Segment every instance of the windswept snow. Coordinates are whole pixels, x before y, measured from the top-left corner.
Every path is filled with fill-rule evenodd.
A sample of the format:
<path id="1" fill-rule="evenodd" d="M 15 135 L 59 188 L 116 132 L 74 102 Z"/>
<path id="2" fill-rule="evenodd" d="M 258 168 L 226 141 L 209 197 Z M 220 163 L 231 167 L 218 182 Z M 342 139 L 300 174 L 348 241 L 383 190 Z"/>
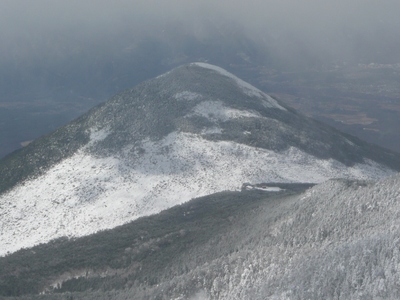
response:
<path id="1" fill-rule="evenodd" d="M 243 182 L 259 183 L 268 182 L 320 182 L 336 177 L 374 179 L 394 173 L 372 162 L 356 165 L 350 168 L 334 160 L 320 160 L 294 147 L 280 153 L 227 141 L 213 142 L 193 134 L 173 132 L 160 141 L 143 140 L 141 150 L 143 154 L 137 156 L 137 148 L 126 148 L 118 155 L 111 157 L 94 157 L 85 148 L 56 165 L 39 178 L 29 180 L 0 196 L 1 209 L 0 214 L 0 255 L 15 251 L 23 247 L 29 247 L 62 236 L 82 236 L 129 222 L 141 216 L 157 213 L 165 209 L 197 197 L 225 190 L 239 190 Z M 94 133 L 94 140 L 106 136 L 105 131 Z"/>
<path id="2" fill-rule="evenodd" d="M 215 71 L 222 75 L 233 79 L 246 95 L 250 96 L 254 96 L 263 99 L 263 105 L 268 108 L 276 108 L 287 111 L 286 109 L 280 105 L 279 105 L 277 101 L 268 95 L 264 93 L 250 84 L 242 80 L 234 75 L 219 67 L 210 64 L 198 62 L 199 63 L 194 63 L 194 65 Z"/>
<path id="3" fill-rule="evenodd" d="M 249 117 L 262 118 L 260 114 L 254 111 L 240 110 L 231 108 L 224 105 L 222 101 L 204 101 L 195 106 L 193 110 L 188 116 L 197 115 L 205 117 L 211 121 L 215 122 L 216 121 L 220 121 L 224 122 L 229 120 L 234 119 L 245 117 Z"/>

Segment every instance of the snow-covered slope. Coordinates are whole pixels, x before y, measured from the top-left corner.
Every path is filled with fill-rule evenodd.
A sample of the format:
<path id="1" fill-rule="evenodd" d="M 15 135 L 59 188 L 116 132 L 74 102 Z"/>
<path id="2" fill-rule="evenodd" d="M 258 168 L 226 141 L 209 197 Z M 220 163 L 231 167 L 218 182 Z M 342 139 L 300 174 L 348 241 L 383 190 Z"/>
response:
<path id="1" fill-rule="evenodd" d="M 304 185 L 282 184 L 286 191 L 264 192 L 257 191 L 225 192 L 209 195 L 169 209 L 157 215 L 145 217 L 115 229 L 79 239 L 62 239 L 5 257 L 0 259 L 0 295 L 16 296 L 26 294 L 52 293 L 45 298 L 62 299 L 69 297 L 76 299 L 218 299 L 399 299 L 400 261 L 400 176 L 396 175 L 376 182 L 337 180 L 330 180 L 308 189 Z"/>
<path id="2" fill-rule="evenodd" d="M 197 197 L 225 190 L 238 190 L 244 182 L 256 183 L 267 182 L 321 182 L 331 178 L 375 179 L 395 173 L 385 162 L 393 158 L 395 169 L 400 159 L 393 154 L 373 147 L 299 115 L 285 108 L 274 99 L 222 69 L 211 65 L 198 63 L 181 67 L 116 96 L 56 133 L 33 143 L 27 149 L 0 165 L 3 182 L 11 182 L 0 196 L 0 255 L 63 236 L 80 236 L 120 225 L 140 217 L 154 213 Z M 78 140 L 79 144 L 67 152 L 62 146 Z"/>
<path id="3" fill-rule="evenodd" d="M 157 213 L 165 209 L 197 197 L 225 190 L 239 190 L 243 182 L 261 183 L 266 181 L 277 182 L 318 182 L 337 177 L 370 179 L 382 177 L 392 173 L 372 161 L 348 167 L 332 159 L 326 160 L 318 159 L 294 147 L 280 153 L 276 153 L 270 150 L 253 148 L 245 145 L 227 141 L 210 142 L 196 135 L 185 133 L 172 133 L 158 142 L 144 140 L 142 145 L 144 152 L 140 157 L 131 159 L 130 149 L 124 149 L 123 155 L 111 157 L 96 157 L 82 149 L 74 155 L 51 168 L 47 173 L 16 188 L 2 196 L 2 210 L 0 214 L 1 240 L 2 244 L 0 255 L 62 236 L 81 236 L 117 226 L 142 216 Z"/>
<path id="4" fill-rule="evenodd" d="M 400 224 L 399 220 L 400 208 L 400 177 L 397 175 L 374 183 L 350 182 L 343 180 L 331 180 L 311 188 L 303 194 L 274 205 L 267 204 L 252 215 L 239 229 L 233 230 L 224 238 L 226 246 L 219 246 L 228 252 L 230 248 L 236 250 L 195 268 L 177 280 L 170 280 L 171 286 L 159 284 L 161 290 L 171 290 L 177 294 L 186 290 L 182 287 L 192 286 L 194 290 L 201 291 L 205 299 L 394 299 L 399 299 L 400 259 L 399 243 L 400 239 Z M 197 255 L 206 257 L 212 253 L 210 247 L 219 237 L 202 248 L 191 257 L 201 260 Z"/>

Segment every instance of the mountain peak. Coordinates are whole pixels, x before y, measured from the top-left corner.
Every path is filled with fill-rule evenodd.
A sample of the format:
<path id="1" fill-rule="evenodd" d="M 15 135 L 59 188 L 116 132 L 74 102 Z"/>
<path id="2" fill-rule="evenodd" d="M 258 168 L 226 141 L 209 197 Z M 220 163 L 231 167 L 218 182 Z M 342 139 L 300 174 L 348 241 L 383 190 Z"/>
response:
<path id="1" fill-rule="evenodd" d="M 251 85 L 225 70 L 217 66 L 206 63 L 198 62 L 196 63 L 192 63 L 191 66 L 196 66 L 216 72 L 221 75 L 229 78 L 236 82 L 236 83 L 242 90 L 245 94 L 251 97 L 253 96 L 262 99 L 264 106 L 272 108 L 277 108 L 283 110 L 287 110 L 282 106 L 274 99 L 260 90 Z"/>
<path id="2" fill-rule="evenodd" d="M 2 254 L 62 236 L 82 236 L 104 229 L 111 228 L 198 197 L 226 190 L 240 190 L 242 183 L 289 182 L 317 183 L 332 178 L 374 179 L 389 175 L 400 169 L 400 157 L 396 154 L 361 141 L 285 108 L 279 102 L 219 67 L 200 62 L 179 67 L 165 74 L 120 93 L 59 130 L 35 141 L 22 150 L 0 160 L 0 203 L 2 207 L 0 226 L 3 230 L 0 240 Z"/>

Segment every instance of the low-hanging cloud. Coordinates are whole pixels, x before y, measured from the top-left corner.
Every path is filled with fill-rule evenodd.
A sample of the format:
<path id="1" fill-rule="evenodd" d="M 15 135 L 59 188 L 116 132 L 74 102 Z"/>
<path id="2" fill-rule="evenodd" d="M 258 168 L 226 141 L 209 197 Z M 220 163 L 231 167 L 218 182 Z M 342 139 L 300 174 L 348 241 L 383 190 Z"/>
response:
<path id="1" fill-rule="evenodd" d="M 397 13 L 400 9 L 400 2 L 393 0 L 346 0 L 329 1 L 311 0 L 253 0 L 244 2 L 236 0 L 221 0 L 217 1 L 205 0 L 134 1 L 76 0 L 63 1 L 43 0 L 30 1 L 20 0 L 0 0 L 0 16 L 1 60 L 20 59 L 31 56 L 60 55 L 74 50 L 83 44 L 99 46 L 103 40 L 107 43 L 118 43 L 118 37 L 124 38 L 128 35 L 135 37 L 150 35 L 160 35 L 167 25 L 173 23 L 178 24 L 190 34 L 201 38 L 213 33 L 206 29 L 209 23 L 226 24 L 234 23 L 242 28 L 250 38 L 264 43 L 267 48 L 276 53 L 284 59 L 298 59 L 300 54 L 306 52 L 325 58 L 340 60 L 358 59 L 360 49 L 367 47 L 370 54 L 366 59 L 393 62 L 400 58 L 400 23 Z"/>

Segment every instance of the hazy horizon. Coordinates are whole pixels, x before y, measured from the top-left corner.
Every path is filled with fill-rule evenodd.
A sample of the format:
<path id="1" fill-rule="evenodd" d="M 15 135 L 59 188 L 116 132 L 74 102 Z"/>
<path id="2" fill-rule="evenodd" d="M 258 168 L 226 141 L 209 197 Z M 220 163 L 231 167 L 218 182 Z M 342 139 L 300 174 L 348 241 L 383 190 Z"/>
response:
<path id="1" fill-rule="evenodd" d="M 327 59 L 358 62 L 357 54 L 370 47 L 368 56 L 362 59 L 372 62 L 385 63 L 400 62 L 400 22 L 397 15 L 400 10 L 400 2 L 388 0 L 383 1 L 361 0 L 325 2 L 314 0 L 297 1 L 293 0 L 273 1 L 260 1 L 254 0 L 245 3 L 237 1 L 193 1 L 189 2 L 176 0 L 167 2 L 155 1 L 118 1 L 114 2 L 89 0 L 64 2 L 44 0 L 34 1 L 13 1 L 1 0 L 0 16 L 1 58 L 3 62 L 15 59 L 39 59 L 48 56 L 53 60 L 78 50 L 83 45 L 96 47 L 105 43 L 117 43 L 119 39 L 153 36 L 163 37 L 163 32 L 174 24 L 188 34 L 200 39 L 216 32 L 207 28 L 212 23 L 216 28 L 233 24 L 245 32 L 250 38 L 264 44 L 267 49 L 283 59 L 293 60 L 307 52 L 323 60 Z"/>

